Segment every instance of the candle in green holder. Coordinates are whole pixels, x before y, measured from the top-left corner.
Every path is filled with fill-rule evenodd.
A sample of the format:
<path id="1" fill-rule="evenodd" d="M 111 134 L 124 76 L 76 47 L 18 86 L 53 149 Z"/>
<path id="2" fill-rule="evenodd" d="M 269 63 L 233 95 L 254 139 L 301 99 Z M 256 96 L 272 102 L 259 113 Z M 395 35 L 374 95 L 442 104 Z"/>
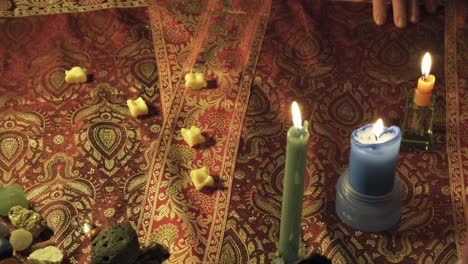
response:
<path id="1" fill-rule="evenodd" d="M 300 232 L 301 217 L 303 201 L 304 186 L 304 182 L 307 154 L 307 146 L 309 138 L 308 125 L 306 120 L 302 126 L 302 120 L 300 110 L 297 102 L 292 103 L 293 126 L 288 130 L 285 173 L 280 226 L 279 256 L 286 263 L 292 262 L 298 259 L 299 250 Z"/>

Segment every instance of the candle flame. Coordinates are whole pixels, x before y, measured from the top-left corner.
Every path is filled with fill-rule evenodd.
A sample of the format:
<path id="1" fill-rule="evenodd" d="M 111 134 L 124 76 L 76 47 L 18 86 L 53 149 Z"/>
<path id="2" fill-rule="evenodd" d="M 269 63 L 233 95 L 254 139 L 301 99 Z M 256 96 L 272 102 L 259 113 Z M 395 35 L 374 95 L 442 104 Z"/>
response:
<path id="1" fill-rule="evenodd" d="M 300 129 L 302 128 L 302 119 L 300 110 L 299 106 L 295 100 L 292 104 L 291 108 L 292 110 L 293 124 L 295 128 Z"/>
<path id="2" fill-rule="evenodd" d="M 422 76 L 427 77 L 430 73 L 431 66 L 432 62 L 431 57 L 429 53 L 430 52 L 426 52 L 424 56 L 423 57 L 421 65 Z"/>
<path id="3" fill-rule="evenodd" d="M 379 118 L 373 126 L 373 133 L 377 140 L 382 133 L 384 129 L 384 127 L 383 122 L 381 118 Z"/>

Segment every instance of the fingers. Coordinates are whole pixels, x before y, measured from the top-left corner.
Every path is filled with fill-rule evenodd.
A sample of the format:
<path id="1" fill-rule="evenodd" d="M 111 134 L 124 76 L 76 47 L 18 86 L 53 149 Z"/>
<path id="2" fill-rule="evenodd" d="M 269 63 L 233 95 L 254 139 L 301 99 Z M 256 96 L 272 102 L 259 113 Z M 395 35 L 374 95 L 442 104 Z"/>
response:
<path id="1" fill-rule="evenodd" d="M 393 13 L 394 23 L 398 28 L 404 28 L 407 24 L 406 2 L 406 0 L 392 0 Z"/>
<path id="2" fill-rule="evenodd" d="M 374 22 L 379 26 L 384 24 L 387 18 L 387 9 L 386 0 L 372 0 L 373 8 L 373 14 Z"/>
<path id="3" fill-rule="evenodd" d="M 437 9 L 437 0 L 425 0 L 426 8 L 426 10 L 430 13 L 435 13 Z"/>
<path id="4" fill-rule="evenodd" d="M 415 23 L 416 23 L 419 21 L 420 15 L 418 3 L 418 0 L 409 0 L 408 6 L 409 18 L 410 22 Z"/>
<path id="5" fill-rule="evenodd" d="M 413 23 L 419 22 L 420 16 L 420 10 L 418 4 L 418 0 L 392 0 L 393 15 L 394 23 L 398 28 L 403 28 L 408 24 L 408 20 Z M 373 8 L 373 15 L 374 21 L 378 26 L 382 25 L 386 22 L 387 16 L 387 5 L 386 0 L 372 0 Z M 425 0 L 426 10 L 430 13 L 435 13 L 437 10 L 437 6 L 438 0 Z"/>

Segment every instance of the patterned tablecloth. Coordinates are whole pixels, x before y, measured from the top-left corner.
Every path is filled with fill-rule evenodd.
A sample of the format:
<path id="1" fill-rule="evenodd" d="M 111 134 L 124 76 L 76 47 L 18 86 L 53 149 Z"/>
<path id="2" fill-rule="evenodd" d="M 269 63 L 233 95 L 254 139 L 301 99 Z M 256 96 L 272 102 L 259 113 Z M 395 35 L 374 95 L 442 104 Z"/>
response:
<path id="1" fill-rule="evenodd" d="M 89 263 L 89 242 L 74 223 L 78 216 L 102 227 L 118 222 L 130 222 L 138 231 L 141 243 L 147 246 L 158 243 L 168 248 L 171 255 L 167 263 L 270 263 L 277 249 L 285 155 L 286 130 L 291 126 L 290 103 L 296 99 L 302 106 L 303 117 L 311 122 L 302 228 L 304 253 L 318 252 L 338 263 L 454 263 L 462 254 L 465 230 L 463 211 L 466 198 L 468 148 L 467 54 L 467 22 L 462 1 L 451 2 L 436 14 L 427 16 L 419 23 L 400 31 L 390 24 L 380 27 L 373 25 L 370 4 L 317 1 L 242 0 L 232 1 L 124 1 L 32 2 L 0 0 L 0 69 L 0 185 L 19 183 L 24 187 L 34 208 L 46 218 L 58 245 L 67 255 L 67 263 Z M 339 176 L 348 166 L 350 133 L 358 127 L 382 117 L 386 124 L 401 125 L 405 99 L 416 84 L 421 56 L 426 51 L 431 51 L 436 84 L 435 148 L 430 152 L 400 151 L 398 173 L 404 184 L 405 194 L 401 220 L 395 228 L 382 233 L 368 233 L 352 230 L 341 222 L 334 212 L 335 186 Z M 184 144 L 179 130 L 197 124 L 215 143 L 207 148 L 193 149 Z M 184 74 L 191 70 L 201 71 L 216 80 L 217 87 L 198 91 L 184 89 Z M 189 171 L 205 165 L 216 178 L 216 188 L 199 192 L 191 184 Z M 92 81 L 82 85 L 64 84 L 64 70 L 75 65 L 84 66 L 92 75 Z M 148 116 L 136 119 L 129 116 L 125 99 L 142 96 L 152 108 Z M 129 7 L 133 9 L 108 9 L 108 7 Z"/>

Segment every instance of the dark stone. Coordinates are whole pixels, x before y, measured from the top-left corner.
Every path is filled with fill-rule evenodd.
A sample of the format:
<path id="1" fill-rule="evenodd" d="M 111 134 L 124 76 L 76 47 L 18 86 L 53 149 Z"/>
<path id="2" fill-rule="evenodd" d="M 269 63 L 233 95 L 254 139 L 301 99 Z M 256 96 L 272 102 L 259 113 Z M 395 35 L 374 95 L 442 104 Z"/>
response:
<path id="1" fill-rule="evenodd" d="M 332 264 L 332 261 L 325 257 L 316 253 L 313 254 L 307 258 L 300 261 L 298 264 Z"/>
<path id="2" fill-rule="evenodd" d="M 166 248 L 159 244 L 157 244 L 153 246 L 142 251 L 136 262 L 136 264 L 159 264 L 164 263 L 162 262 L 170 257 L 169 251 Z"/>
<path id="3" fill-rule="evenodd" d="M 215 79 L 213 80 L 207 80 L 207 87 L 205 88 L 216 88 L 217 86 L 217 80 Z"/>
<path id="4" fill-rule="evenodd" d="M 0 259 L 11 257 L 13 253 L 13 249 L 9 241 L 8 240 L 4 238 L 0 238 Z"/>
<path id="5" fill-rule="evenodd" d="M 4 238 L 8 236 L 9 234 L 9 230 L 7 226 L 3 223 L 0 222 L 0 238 Z"/>
<path id="6" fill-rule="evenodd" d="M 91 251 L 92 264 L 130 264 L 134 263 L 140 254 L 139 244 L 136 232 L 135 231 L 130 224 L 117 224 L 101 231 L 93 241 Z"/>

